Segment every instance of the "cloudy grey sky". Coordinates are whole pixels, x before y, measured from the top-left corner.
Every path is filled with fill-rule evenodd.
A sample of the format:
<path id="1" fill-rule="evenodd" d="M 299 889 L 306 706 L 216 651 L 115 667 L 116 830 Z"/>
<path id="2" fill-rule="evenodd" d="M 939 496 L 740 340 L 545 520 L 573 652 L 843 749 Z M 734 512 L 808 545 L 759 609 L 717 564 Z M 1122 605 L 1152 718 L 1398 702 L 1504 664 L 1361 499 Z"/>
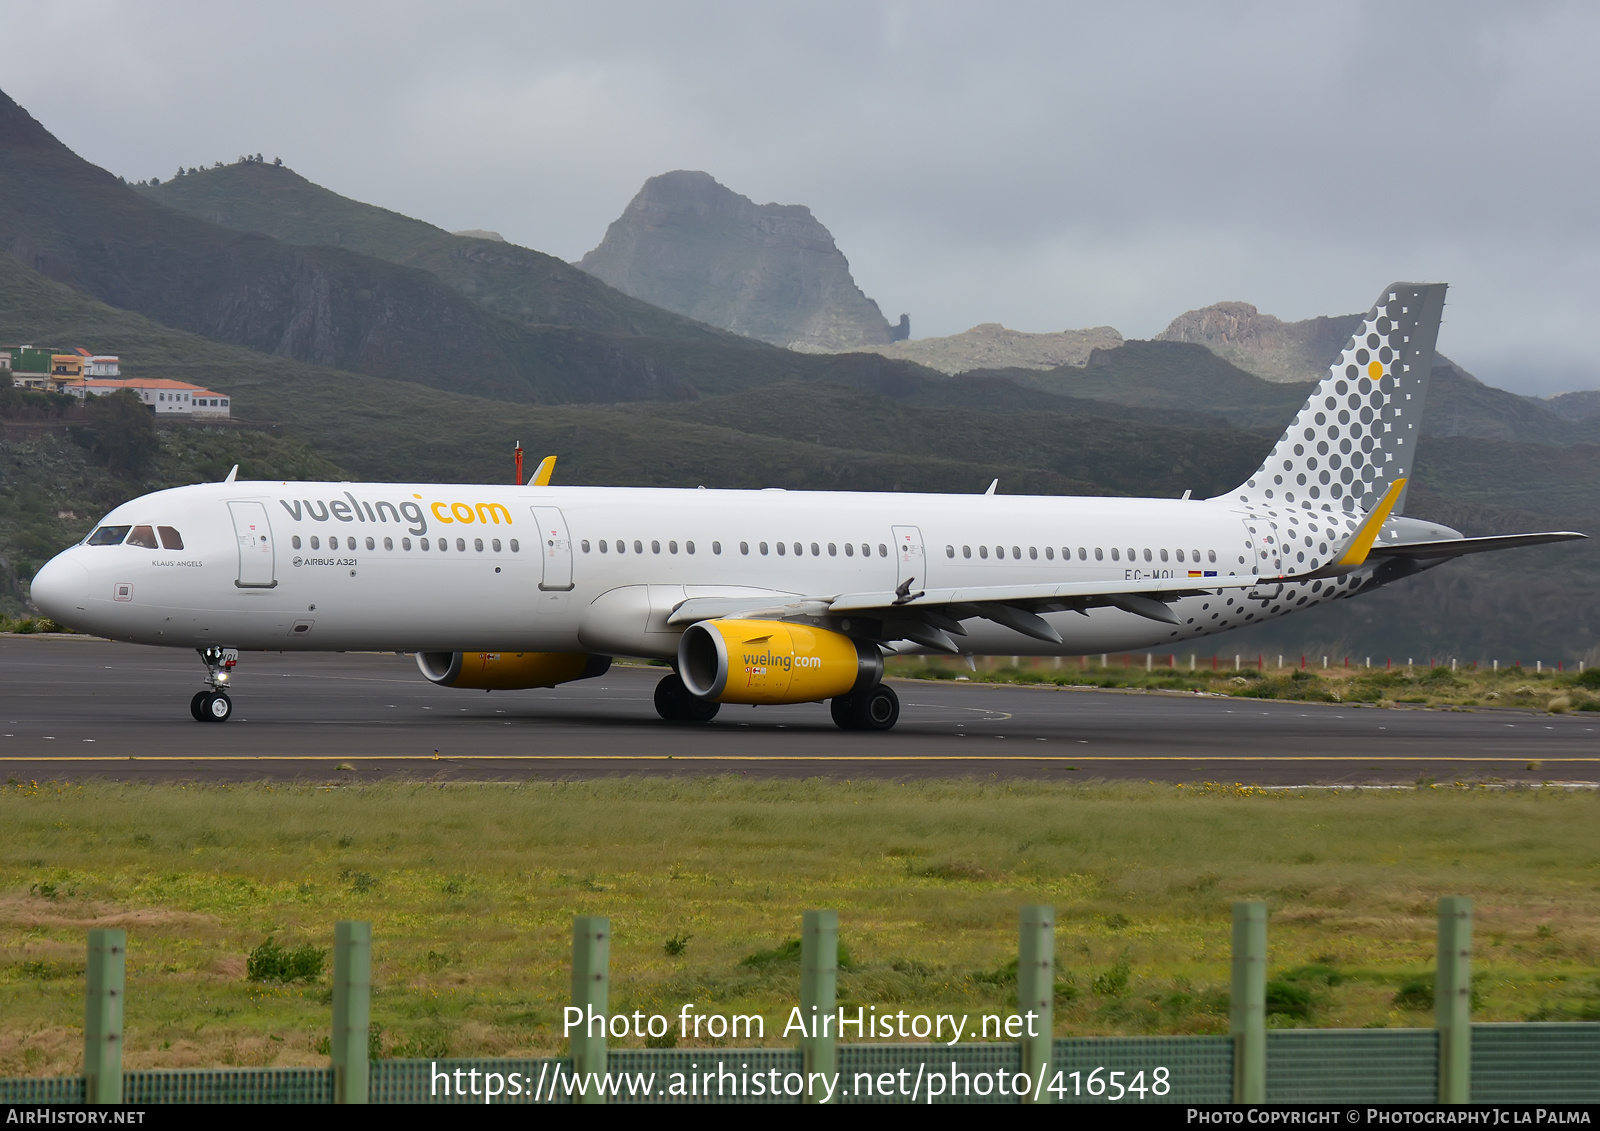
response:
<path id="1" fill-rule="evenodd" d="M 0 10 L 0 86 L 82 156 L 132 180 L 260 150 L 333 190 L 456 229 L 479 226 L 571 260 L 594 246 L 646 177 L 675 168 L 702 169 L 758 202 L 805 203 L 831 229 L 863 288 L 891 317 L 909 310 L 915 336 L 952 333 L 989 320 L 1032 332 L 1109 323 L 1131 337 L 1150 337 L 1181 311 L 1224 299 L 1243 299 L 1285 319 L 1365 309 L 1390 279 L 1444 279 L 1453 286 L 1440 348 L 1488 381 L 1531 393 L 1600 386 L 1597 174 L 1600 170 L 1600 5 L 1578 3 L 1183 3 L 697 2 L 195 3 L 119 0 L 7 0 Z"/>

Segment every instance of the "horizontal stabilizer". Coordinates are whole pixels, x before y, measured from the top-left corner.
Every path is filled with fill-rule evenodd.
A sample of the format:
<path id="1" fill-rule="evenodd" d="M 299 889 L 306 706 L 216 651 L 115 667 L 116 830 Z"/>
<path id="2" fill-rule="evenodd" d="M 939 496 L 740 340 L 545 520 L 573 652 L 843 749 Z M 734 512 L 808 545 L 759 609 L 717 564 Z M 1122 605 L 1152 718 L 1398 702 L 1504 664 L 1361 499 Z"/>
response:
<path id="1" fill-rule="evenodd" d="M 1589 536 L 1576 532 L 1562 531 L 1417 542 L 1373 545 L 1370 552 L 1373 556 L 1421 559 L 1444 558 L 1573 540 L 1585 539 Z"/>

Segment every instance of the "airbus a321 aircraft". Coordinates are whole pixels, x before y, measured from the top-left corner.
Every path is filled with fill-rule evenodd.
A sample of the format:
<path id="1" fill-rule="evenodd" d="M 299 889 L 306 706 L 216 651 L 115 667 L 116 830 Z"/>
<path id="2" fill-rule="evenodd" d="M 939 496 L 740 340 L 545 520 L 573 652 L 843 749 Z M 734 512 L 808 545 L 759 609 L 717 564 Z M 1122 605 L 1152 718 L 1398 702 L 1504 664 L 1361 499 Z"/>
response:
<path id="1" fill-rule="evenodd" d="M 542 688 L 603 674 L 615 655 L 671 660 L 654 698 L 663 719 L 707 723 L 723 705 L 828 702 L 841 728 L 886 731 L 899 719 L 898 697 L 882 680 L 884 655 L 911 652 L 1056 656 L 1169 646 L 1369 591 L 1464 554 L 1585 537 L 1572 531 L 1478 538 L 1403 515 L 1446 286 L 1398 283 L 1388 287 L 1260 468 L 1235 490 L 1208 500 L 609 488 L 545 486 L 541 475 L 525 486 L 222 481 L 151 493 L 115 508 L 84 540 L 44 565 L 32 583 L 33 602 L 56 622 L 118 640 L 198 650 L 207 671 L 191 703 L 195 720 L 228 720 L 230 675 L 240 650 L 414 652 L 422 674 L 438 685 L 483 690 Z"/>

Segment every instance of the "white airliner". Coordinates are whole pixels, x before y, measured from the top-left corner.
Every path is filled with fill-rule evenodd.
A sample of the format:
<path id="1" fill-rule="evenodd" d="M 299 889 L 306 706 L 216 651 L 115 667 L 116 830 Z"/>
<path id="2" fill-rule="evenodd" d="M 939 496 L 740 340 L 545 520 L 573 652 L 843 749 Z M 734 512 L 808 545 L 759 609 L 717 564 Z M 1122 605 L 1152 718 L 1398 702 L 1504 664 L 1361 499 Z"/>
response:
<path id="1" fill-rule="evenodd" d="M 1259 470 L 1237 489 L 1209 500 L 649 489 L 548 486 L 548 466 L 526 486 L 223 481 L 160 491 L 116 507 L 84 540 L 44 565 L 31 585 L 34 604 L 61 624 L 120 640 L 198 650 L 207 673 L 190 706 L 197 721 L 230 718 L 229 677 L 240 650 L 415 651 L 422 674 L 437 684 L 470 689 L 532 689 L 600 675 L 617 655 L 672 660 L 654 698 L 667 720 L 708 722 L 722 705 L 828 702 L 842 729 L 889 730 L 900 715 L 896 695 L 882 680 L 884 655 L 909 652 L 1063 656 L 1172 645 L 1353 596 L 1464 554 L 1585 537 L 1568 531 L 1476 539 L 1402 514 L 1446 290 L 1440 283 L 1389 286 Z"/>

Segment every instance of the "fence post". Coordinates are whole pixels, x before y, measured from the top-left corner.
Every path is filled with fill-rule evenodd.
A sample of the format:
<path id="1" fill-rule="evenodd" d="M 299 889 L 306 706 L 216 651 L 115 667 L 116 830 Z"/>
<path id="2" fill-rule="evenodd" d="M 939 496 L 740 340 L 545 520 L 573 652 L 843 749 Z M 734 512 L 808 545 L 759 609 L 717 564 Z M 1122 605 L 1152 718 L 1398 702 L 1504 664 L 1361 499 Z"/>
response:
<path id="1" fill-rule="evenodd" d="M 89 931 L 88 941 L 84 1039 L 84 1074 L 86 1085 L 86 1104 L 121 1104 L 123 1100 L 122 1051 L 124 1022 L 126 930 L 100 928 Z"/>
<path id="2" fill-rule="evenodd" d="M 1472 901 L 1465 897 L 1442 897 L 1438 904 L 1437 960 L 1435 990 L 1436 1025 L 1439 1035 L 1439 1102 L 1449 1104 L 1470 1103 L 1471 1035 L 1471 947 Z"/>
<path id="3" fill-rule="evenodd" d="M 822 1073 L 824 1080 L 832 1077 L 837 1067 L 837 1010 L 838 913 L 833 910 L 804 911 L 802 923 L 800 1004 L 802 1020 L 810 1029 L 810 1035 L 803 1036 L 800 1043 L 807 1085 L 805 1103 L 823 1103 L 830 1090 L 826 1084 L 813 1085 L 812 1073 Z"/>
<path id="4" fill-rule="evenodd" d="M 333 976 L 333 1013 L 331 1037 L 331 1053 L 334 1072 L 334 1104 L 367 1104 L 369 1100 L 369 1062 L 372 928 L 369 921 L 337 921 L 335 929 Z"/>
<path id="5" fill-rule="evenodd" d="M 1233 903 L 1232 970 L 1230 1025 L 1235 1047 L 1234 1066 L 1234 1102 L 1242 1104 L 1264 1104 L 1266 1090 L 1265 1013 L 1267 946 L 1267 908 L 1263 901 L 1241 901 Z"/>
<path id="6" fill-rule="evenodd" d="M 1034 1085 L 1023 1098 L 1024 1103 L 1051 1103 L 1053 1095 L 1048 1091 L 1053 1045 L 1054 950 L 1054 907 L 1049 905 L 1023 906 L 1020 914 L 1018 960 L 1018 1009 L 1027 1024 L 1021 1043 L 1021 1068 Z"/>
<path id="7" fill-rule="evenodd" d="M 607 1070 L 607 1019 L 609 984 L 609 918 L 601 916 L 577 916 L 573 925 L 572 978 L 572 1005 L 584 1011 L 580 1031 L 568 1037 L 573 1071 L 579 1079 L 601 1080 Z M 589 1087 L 580 1094 L 577 1102 L 589 1104 L 604 1104 L 607 1098 L 599 1088 Z M 593 1031 L 590 1021 L 599 1017 L 598 1036 Z"/>

